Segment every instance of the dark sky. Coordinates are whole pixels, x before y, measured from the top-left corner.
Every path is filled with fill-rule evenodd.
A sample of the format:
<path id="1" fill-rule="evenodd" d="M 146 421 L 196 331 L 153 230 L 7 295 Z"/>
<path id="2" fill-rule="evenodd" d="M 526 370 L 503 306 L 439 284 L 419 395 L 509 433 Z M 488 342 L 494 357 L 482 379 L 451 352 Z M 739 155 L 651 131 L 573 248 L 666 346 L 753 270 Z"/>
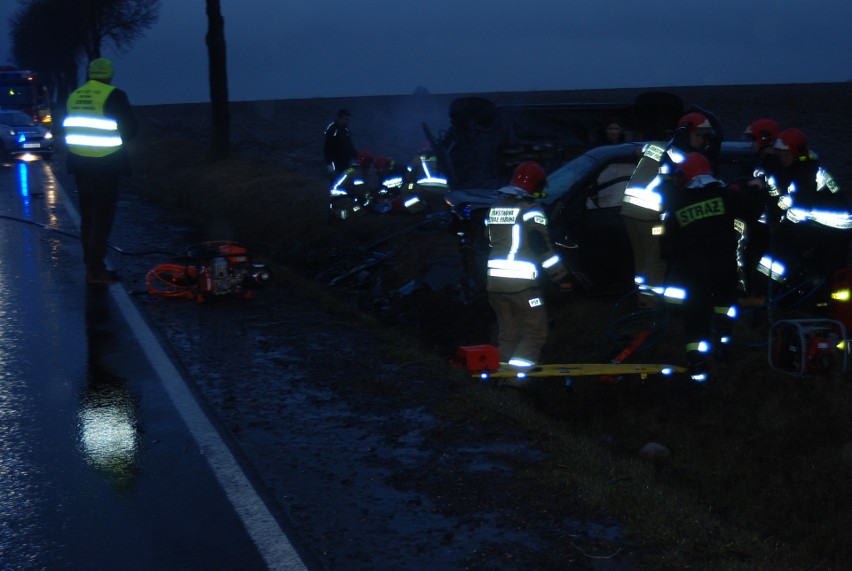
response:
<path id="1" fill-rule="evenodd" d="M 221 0 L 225 19 L 230 96 L 233 101 L 412 93 L 418 86 L 439 93 L 742 84 L 836 82 L 852 80 L 852 36 L 849 32 L 852 4 L 849 0 L 763 0 L 643 1 L 502 0 L 490 3 L 473 0 L 383 0 L 286 2 L 282 0 Z M 117 67 L 116 84 L 128 91 L 134 104 L 195 102 L 208 100 L 205 0 L 162 0 L 159 21 L 125 55 L 107 51 Z M 15 7 L 12 0 L 1 0 L 2 33 L 0 44 L 0 64 L 9 60 L 6 20 Z"/>

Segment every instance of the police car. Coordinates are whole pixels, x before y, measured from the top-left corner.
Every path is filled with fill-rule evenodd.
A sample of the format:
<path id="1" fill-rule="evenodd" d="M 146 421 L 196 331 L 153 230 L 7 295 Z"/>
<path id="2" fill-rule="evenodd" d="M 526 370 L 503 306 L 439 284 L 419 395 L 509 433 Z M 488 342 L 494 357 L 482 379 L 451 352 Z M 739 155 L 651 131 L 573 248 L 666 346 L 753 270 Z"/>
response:
<path id="1" fill-rule="evenodd" d="M 50 130 L 35 122 L 32 117 L 20 111 L 14 110 L 0 110 L 0 158 L 27 158 L 35 155 L 39 155 L 47 159 L 51 158 L 53 150 L 53 136 Z"/>

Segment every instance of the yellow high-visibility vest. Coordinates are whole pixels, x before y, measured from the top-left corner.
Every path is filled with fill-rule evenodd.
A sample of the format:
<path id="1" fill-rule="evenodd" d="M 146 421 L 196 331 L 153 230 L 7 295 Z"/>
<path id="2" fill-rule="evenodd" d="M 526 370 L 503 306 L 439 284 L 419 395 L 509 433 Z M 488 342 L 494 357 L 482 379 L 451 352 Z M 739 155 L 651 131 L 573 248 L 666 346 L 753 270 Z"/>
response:
<path id="1" fill-rule="evenodd" d="M 69 152 L 80 156 L 97 158 L 107 156 L 116 152 L 122 147 L 123 143 L 116 120 L 104 116 L 105 101 L 116 87 L 98 81 L 90 80 L 71 94 L 67 104 L 67 115 L 63 123 L 65 131 L 65 141 Z"/>

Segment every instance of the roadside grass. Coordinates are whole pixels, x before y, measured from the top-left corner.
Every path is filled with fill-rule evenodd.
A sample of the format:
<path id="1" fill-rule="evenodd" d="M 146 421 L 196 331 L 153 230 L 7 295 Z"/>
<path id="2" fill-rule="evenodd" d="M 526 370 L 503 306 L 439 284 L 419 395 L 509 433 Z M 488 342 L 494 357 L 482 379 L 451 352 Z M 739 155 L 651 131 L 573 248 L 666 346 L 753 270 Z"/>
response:
<path id="1" fill-rule="evenodd" d="M 209 239 L 235 239 L 268 255 L 278 282 L 305 299 L 372 328 L 389 342 L 390 354 L 398 363 L 431 362 L 436 375 L 457 377 L 464 396 L 447 403 L 445 413 L 464 422 L 508 416 L 524 430 L 538 435 L 550 459 L 521 472 L 540 491 L 576 497 L 589 514 L 623 521 L 632 545 L 649 569 L 842 569 L 852 567 L 852 545 L 847 539 L 852 531 L 852 421 L 852 394 L 848 376 L 800 378 L 770 369 L 767 358 L 768 323 L 760 314 L 743 319 L 737 330 L 740 346 L 730 362 L 715 364 L 711 386 L 698 388 L 682 378 L 625 378 L 611 384 L 577 378 L 568 389 L 560 379 L 544 381 L 531 390 L 494 389 L 474 382 L 446 365 L 448 357 L 408 328 L 389 329 L 352 298 L 327 285 L 327 279 L 353 260 L 348 255 L 398 232 L 413 221 L 406 218 L 364 217 L 341 228 L 326 224 L 326 181 L 295 175 L 275 166 L 235 158 L 219 164 L 204 163 L 187 141 L 160 138 L 136 146 L 134 186 L 164 205 L 191 213 L 200 226 L 217 230 Z M 548 362 L 604 362 L 624 347 L 629 339 L 611 332 L 617 298 L 560 299 L 553 307 L 553 332 L 544 353 Z M 634 325 L 651 326 L 661 334 L 630 359 L 634 362 L 680 363 L 682 346 L 679 315 L 673 314 Z M 434 249 L 446 247 L 416 234 L 393 239 L 410 241 L 409 260 L 397 263 L 398 280 Z M 670 452 L 669 458 L 654 460 L 641 457 L 638 451 L 648 442 L 662 443 Z"/>

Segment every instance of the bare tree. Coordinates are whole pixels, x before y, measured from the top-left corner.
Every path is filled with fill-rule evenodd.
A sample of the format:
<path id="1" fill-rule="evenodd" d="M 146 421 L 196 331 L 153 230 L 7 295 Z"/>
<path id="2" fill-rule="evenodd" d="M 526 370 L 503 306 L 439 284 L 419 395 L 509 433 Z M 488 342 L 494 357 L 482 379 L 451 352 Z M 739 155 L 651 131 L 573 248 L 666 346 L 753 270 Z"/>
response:
<path id="1" fill-rule="evenodd" d="M 227 77 L 226 47 L 224 31 L 224 20 L 221 13 L 220 0 L 207 0 L 208 32 L 206 38 L 209 62 L 209 75 L 213 130 L 210 156 L 211 160 L 220 160 L 228 157 L 230 153 L 229 99 Z"/>
<path id="2" fill-rule="evenodd" d="M 13 53 L 18 66 L 36 70 L 50 83 L 58 100 L 62 100 L 78 82 L 78 73 L 80 65 L 100 56 L 104 46 L 110 45 L 120 52 L 124 52 L 156 22 L 159 12 L 159 0 L 20 0 L 18 10 L 10 20 Z"/>
<path id="3" fill-rule="evenodd" d="M 158 19 L 160 0 L 58 0 L 73 3 L 80 14 L 83 48 L 88 61 L 101 57 L 102 48 L 107 44 L 111 45 L 120 53 L 126 52 L 130 45 L 144 35 L 144 31 L 151 27 Z"/>
<path id="4" fill-rule="evenodd" d="M 68 24 L 74 21 L 76 14 L 72 3 L 53 0 L 21 0 L 19 9 L 10 19 L 10 28 L 12 44 L 12 52 L 16 65 L 22 69 L 31 69 L 38 72 L 44 84 L 49 86 L 51 100 L 62 100 L 77 84 L 78 56 L 81 43 L 79 27 Z"/>

